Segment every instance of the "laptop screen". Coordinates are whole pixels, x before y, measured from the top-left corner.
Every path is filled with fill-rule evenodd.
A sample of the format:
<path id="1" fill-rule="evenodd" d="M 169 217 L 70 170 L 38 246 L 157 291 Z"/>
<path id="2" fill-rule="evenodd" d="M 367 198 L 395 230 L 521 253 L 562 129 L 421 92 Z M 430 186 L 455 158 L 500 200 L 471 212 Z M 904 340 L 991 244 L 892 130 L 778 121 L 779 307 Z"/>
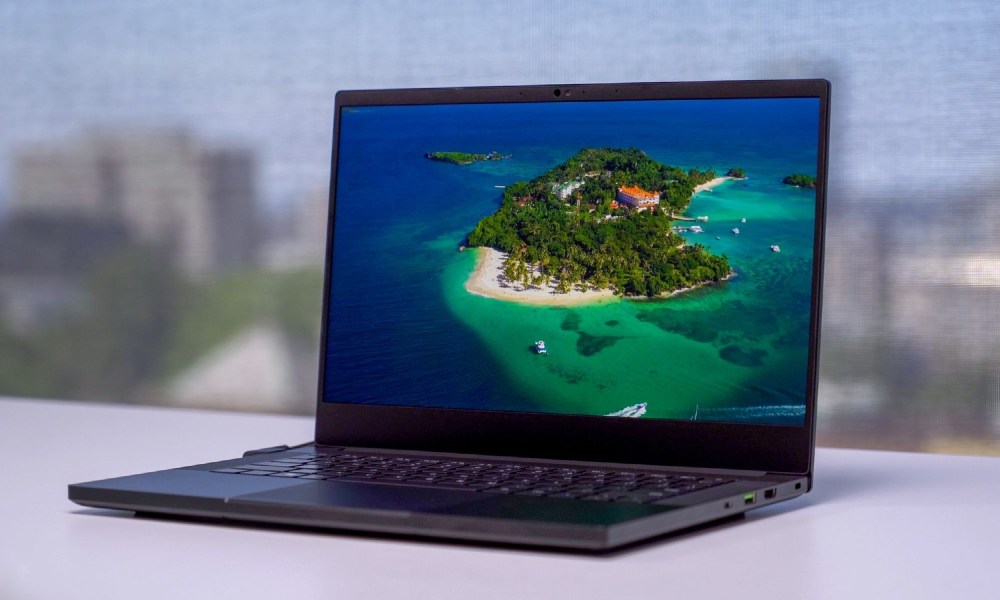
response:
<path id="1" fill-rule="evenodd" d="M 347 106 L 339 114 L 323 392 L 325 402 L 599 416 L 788 425 L 805 425 L 816 226 L 816 184 L 820 128 L 820 98 L 761 98 Z"/>

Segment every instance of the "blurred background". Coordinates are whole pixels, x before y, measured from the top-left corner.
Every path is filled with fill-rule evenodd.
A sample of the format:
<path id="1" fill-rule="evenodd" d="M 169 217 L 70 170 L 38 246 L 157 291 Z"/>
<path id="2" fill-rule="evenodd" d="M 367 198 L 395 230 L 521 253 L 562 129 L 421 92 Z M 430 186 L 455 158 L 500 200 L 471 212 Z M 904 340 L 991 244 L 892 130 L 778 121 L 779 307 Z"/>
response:
<path id="1" fill-rule="evenodd" d="M 1000 455 L 1000 35 L 1000 4 L 990 1 L 785 2 L 443 1 L 290 2 L 217 0 L 213 2 L 6 0 L 0 9 L 0 395 L 308 414 L 314 404 L 333 96 L 344 88 L 820 77 L 833 81 L 825 308 L 820 393 L 821 445 Z"/>

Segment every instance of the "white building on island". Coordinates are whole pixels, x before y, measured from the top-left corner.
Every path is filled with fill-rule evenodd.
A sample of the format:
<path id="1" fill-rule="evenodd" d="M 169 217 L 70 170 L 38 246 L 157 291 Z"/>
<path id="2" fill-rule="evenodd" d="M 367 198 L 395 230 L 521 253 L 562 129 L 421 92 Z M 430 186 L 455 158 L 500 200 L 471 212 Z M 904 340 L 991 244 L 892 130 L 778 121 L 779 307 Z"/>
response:
<path id="1" fill-rule="evenodd" d="M 584 182 L 582 181 L 570 181 L 560 185 L 553 186 L 553 192 L 562 200 L 566 200 L 571 194 L 582 186 Z"/>
<path id="2" fill-rule="evenodd" d="M 647 191 L 637 186 L 623 186 L 618 189 L 616 200 L 621 204 L 627 205 L 639 211 L 647 209 L 654 209 L 660 203 L 660 193 Z"/>

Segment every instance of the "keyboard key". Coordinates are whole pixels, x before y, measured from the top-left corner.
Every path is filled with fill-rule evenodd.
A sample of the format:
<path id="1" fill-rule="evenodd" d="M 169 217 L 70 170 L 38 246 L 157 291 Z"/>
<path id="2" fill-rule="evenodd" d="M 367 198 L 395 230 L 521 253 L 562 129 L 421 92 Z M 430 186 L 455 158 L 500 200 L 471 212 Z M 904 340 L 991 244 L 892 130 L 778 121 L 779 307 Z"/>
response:
<path id="1" fill-rule="evenodd" d="M 600 493 L 587 496 L 583 496 L 582 499 L 592 501 L 599 501 L 608 502 L 613 501 L 616 497 L 615 495 L 604 493 Z"/>
<path id="2" fill-rule="evenodd" d="M 512 494 L 524 490 L 526 486 L 520 485 L 512 485 L 508 486 L 497 486 L 489 488 L 482 490 L 489 493 Z"/>
<path id="3" fill-rule="evenodd" d="M 243 465 L 244 468 L 255 470 L 260 470 L 272 472 L 280 472 L 292 469 L 294 467 L 286 466 L 274 466 L 258 464 L 254 464 L 250 465 Z"/>
<path id="4" fill-rule="evenodd" d="M 553 498 L 578 499 L 585 495 L 578 492 L 567 492 L 562 492 L 554 493 L 547 496 Z"/>

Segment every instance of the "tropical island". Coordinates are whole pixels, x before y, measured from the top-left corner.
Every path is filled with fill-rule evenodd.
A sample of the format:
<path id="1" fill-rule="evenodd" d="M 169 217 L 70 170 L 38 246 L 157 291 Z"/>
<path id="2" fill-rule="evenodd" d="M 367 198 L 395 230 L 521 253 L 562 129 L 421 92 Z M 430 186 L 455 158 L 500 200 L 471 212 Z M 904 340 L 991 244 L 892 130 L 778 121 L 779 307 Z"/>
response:
<path id="1" fill-rule="evenodd" d="M 438 161 L 461 165 L 465 165 L 483 161 L 490 161 L 506 159 L 512 157 L 509 155 L 504 155 L 496 151 L 492 151 L 485 154 L 478 153 L 450 152 L 443 152 L 439 151 L 426 153 L 425 158 Z"/>
<path id="2" fill-rule="evenodd" d="M 782 183 L 796 187 L 803 188 L 816 188 L 816 178 L 812 176 L 804 174 L 793 174 L 785 177 L 782 181 Z"/>
<path id="3" fill-rule="evenodd" d="M 744 179 L 747 177 L 744 169 L 739 167 L 734 167 L 729 170 L 726 174 L 726 176 L 738 179 Z"/>
<path id="4" fill-rule="evenodd" d="M 506 187 L 500 208 L 480 221 L 466 239 L 469 246 L 483 248 L 479 264 L 467 287 L 472 292 L 524 302 L 526 294 L 534 294 L 533 303 L 566 304 L 560 294 L 587 301 L 614 296 L 637 297 L 663 296 L 729 278 L 733 274 L 726 256 L 712 256 L 702 244 L 687 244 L 671 224 L 687 209 L 694 194 L 733 178 L 716 176 L 715 172 L 662 165 L 637 148 L 585 148 L 563 163 L 529 181 L 518 181 Z M 481 280 L 494 275 L 508 289 L 500 295 L 484 291 Z"/>

